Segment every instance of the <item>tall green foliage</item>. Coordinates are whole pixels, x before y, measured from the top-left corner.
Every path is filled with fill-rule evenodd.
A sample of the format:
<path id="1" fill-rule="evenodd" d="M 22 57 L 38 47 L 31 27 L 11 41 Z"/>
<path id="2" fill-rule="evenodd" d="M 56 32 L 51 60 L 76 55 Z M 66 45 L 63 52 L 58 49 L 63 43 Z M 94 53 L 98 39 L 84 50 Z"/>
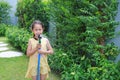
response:
<path id="1" fill-rule="evenodd" d="M 49 59 L 52 69 L 56 70 L 62 74 L 62 80 L 119 80 L 120 78 L 119 72 L 120 70 L 118 69 L 119 65 L 115 64 L 113 61 L 118 53 L 118 51 L 117 47 L 113 44 L 106 43 L 106 41 L 114 37 L 114 30 L 117 24 L 118 23 L 114 21 L 115 14 L 116 16 L 117 6 L 117 0 L 103 0 L 105 1 L 99 0 L 51 0 L 50 4 L 46 6 L 47 5 L 43 4 L 41 0 L 23 0 L 18 3 L 17 12 L 16 14 L 19 18 L 19 23 L 21 27 L 29 28 L 29 27 L 33 20 L 38 19 L 39 19 L 44 22 L 47 27 L 48 21 L 55 21 L 52 23 L 55 23 L 57 32 L 56 35 L 56 45 L 55 54 L 49 58 Z M 11 33 L 8 37 L 12 37 L 11 35 L 15 34 L 15 36 L 12 40 L 17 40 L 21 39 L 16 38 L 17 36 L 24 37 L 21 35 L 21 36 L 15 33 L 13 33 L 8 29 L 9 33 L 10 31 Z M 24 34 L 24 32 L 19 31 L 15 31 L 20 33 L 19 34 Z M 27 35 L 24 35 L 25 39 L 29 39 L 25 37 Z M 25 46 L 20 44 L 23 44 L 21 43 L 18 45 Z M 22 49 L 25 51 L 25 48 Z"/>
<path id="2" fill-rule="evenodd" d="M 34 20 L 41 20 L 44 24 L 46 28 L 45 27 L 46 31 L 48 28 L 48 24 L 49 18 L 48 20 L 47 11 L 46 13 L 47 9 L 46 5 L 42 3 L 42 0 L 37 1 L 39 0 L 22 0 L 18 2 L 17 6 L 17 10 L 16 15 L 18 16 L 18 20 L 20 27 L 23 27 L 29 29 L 29 28 L 31 24 Z"/>
<path id="3" fill-rule="evenodd" d="M 9 13 L 11 6 L 7 3 L 8 2 L 0 1 L 0 23 L 9 23 L 10 22 L 9 20 L 10 16 L 9 18 Z"/>
<path id="4" fill-rule="evenodd" d="M 64 59 L 63 60 L 61 64 L 58 64 L 61 66 L 62 64 L 67 67 L 61 68 L 61 71 L 63 71 L 63 75 L 62 79 L 65 80 L 89 80 L 87 79 L 94 80 L 104 80 L 108 79 L 112 80 L 114 78 L 107 77 L 109 78 L 104 78 L 104 75 L 101 79 L 100 77 L 101 73 L 104 73 L 104 71 L 97 72 L 96 73 L 97 69 L 95 69 L 95 73 L 98 75 L 90 74 L 92 75 L 88 75 L 89 73 L 87 70 L 90 68 L 94 67 L 98 67 L 103 69 L 103 70 L 107 67 L 101 67 L 105 65 L 102 64 L 114 64 L 112 63 L 108 63 L 110 62 L 106 60 L 109 59 L 114 60 L 116 56 L 118 53 L 117 47 L 114 46 L 114 44 L 106 44 L 105 42 L 109 39 L 114 37 L 114 30 L 117 24 L 118 23 L 114 21 L 114 18 L 116 14 L 117 6 L 117 0 L 107 0 L 103 1 L 99 0 L 64 0 L 66 1 L 60 0 L 52 0 L 51 4 L 50 5 L 50 13 L 52 18 L 54 18 L 54 22 L 56 23 L 57 33 L 57 46 L 55 47 L 62 49 L 61 55 L 64 53 L 62 52 L 66 53 L 67 58 L 65 59 L 61 58 L 59 61 L 59 57 L 56 57 L 60 55 L 60 53 L 53 56 L 51 62 L 54 63 L 61 62 L 62 59 Z M 70 79 L 70 72 L 75 72 L 74 79 L 72 76 Z M 69 59 L 70 63 L 67 63 L 66 65 L 66 59 Z M 70 64 L 69 66 L 70 68 L 68 69 L 68 64 Z M 58 58 L 58 60 L 55 60 L 55 58 Z M 54 65 L 53 68 L 56 68 Z M 110 67 L 114 67 L 113 65 Z M 109 70 L 112 71 L 112 69 Z M 81 75 L 81 77 L 78 76 Z M 90 78 L 91 76 L 92 78 L 92 79 Z M 85 77 L 88 76 L 90 77 Z M 77 71 L 76 69 L 77 67 Z"/>
<path id="5" fill-rule="evenodd" d="M 117 23 L 114 21 L 114 17 L 116 13 L 117 3 L 115 0 L 106 1 L 96 0 L 98 1 L 82 0 L 73 0 L 75 1 L 68 0 L 63 2 L 58 0 L 53 0 L 52 4 L 53 4 L 51 8 L 51 13 L 53 16 L 55 20 L 57 28 L 57 36 L 59 48 L 60 47 L 66 48 L 66 50 L 71 50 L 71 52 L 76 53 L 91 53 L 91 48 L 95 50 L 95 51 L 99 51 L 99 49 L 106 46 L 105 43 L 106 40 L 113 37 L 114 35 L 114 30 Z M 102 46 L 103 45 L 105 46 Z M 80 50 L 81 49 L 83 50 Z M 87 49 L 89 50 L 86 50 Z M 80 52 L 81 51 L 83 52 Z"/>

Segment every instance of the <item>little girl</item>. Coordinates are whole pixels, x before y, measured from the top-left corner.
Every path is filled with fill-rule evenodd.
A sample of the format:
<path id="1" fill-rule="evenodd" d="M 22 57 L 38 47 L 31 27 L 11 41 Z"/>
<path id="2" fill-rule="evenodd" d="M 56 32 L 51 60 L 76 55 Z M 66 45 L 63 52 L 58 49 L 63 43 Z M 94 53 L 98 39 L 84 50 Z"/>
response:
<path id="1" fill-rule="evenodd" d="M 53 52 L 53 50 L 50 44 L 48 39 L 43 37 L 41 39 L 41 44 L 38 43 L 38 35 L 41 35 L 43 33 L 44 27 L 42 23 L 39 21 L 38 20 L 34 21 L 31 25 L 31 29 L 34 35 L 33 38 L 30 38 L 28 44 L 27 51 L 26 55 L 27 54 L 28 57 L 29 55 L 29 60 L 28 69 L 26 74 L 26 78 L 32 78 L 32 80 L 36 80 L 37 72 L 38 55 L 39 53 L 41 54 L 40 65 L 40 80 L 46 80 L 48 75 L 48 73 L 50 70 L 47 60 L 47 56 L 48 54 L 52 54 Z"/>

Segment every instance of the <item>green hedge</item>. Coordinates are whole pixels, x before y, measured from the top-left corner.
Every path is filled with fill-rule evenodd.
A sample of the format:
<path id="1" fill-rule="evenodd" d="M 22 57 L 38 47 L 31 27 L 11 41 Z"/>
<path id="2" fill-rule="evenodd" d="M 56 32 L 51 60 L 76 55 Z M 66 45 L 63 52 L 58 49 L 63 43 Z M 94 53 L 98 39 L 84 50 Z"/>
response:
<path id="1" fill-rule="evenodd" d="M 74 62 L 75 59 L 70 56 L 72 55 L 67 55 L 69 54 L 62 51 L 64 50 L 61 50 L 55 49 L 55 53 L 53 55 L 49 56 L 49 62 L 52 69 L 52 71 L 54 71 L 61 74 L 61 80 L 82 80 L 80 79 L 85 80 L 109 80 L 107 79 L 112 80 L 118 80 L 120 79 L 119 75 L 120 77 L 119 71 L 120 73 L 120 68 L 119 70 L 120 64 L 115 63 L 112 61 L 107 60 L 104 55 L 100 55 L 98 52 L 98 54 L 94 54 L 96 58 L 91 59 L 84 56 L 81 57 L 79 56 L 75 58 L 79 60 L 76 62 L 82 62 L 79 64 Z M 93 64 L 93 61 L 91 65 L 91 61 L 93 60 L 95 60 Z M 81 58 L 79 59 L 78 57 L 79 57 Z M 99 55 L 99 59 L 98 57 Z"/>
<path id="2" fill-rule="evenodd" d="M 6 32 L 6 36 L 13 46 L 22 51 L 25 53 L 27 48 L 28 41 L 31 36 L 31 35 L 28 31 L 28 30 L 21 28 L 16 27 L 18 26 L 13 26 L 9 28 L 7 28 Z"/>
<path id="3" fill-rule="evenodd" d="M 120 67 L 120 65 L 116 65 L 115 63 L 111 63 L 107 61 L 106 61 L 102 67 L 90 67 L 86 70 L 85 71 L 82 67 L 81 69 L 81 65 L 75 64 L 70 67 L 66 68 L 66 71 L 65 69 L 62 76 L 62 80 L 82 80 L 80 79 L 85 80 L 119 80 L 120 78 L 120 76 L 119 71 L 120 71 L 118 67 Z"/>
<path id="4" fill-rule="evenodd" d="M 53 70 L 53 71 L 57 72 L 56 71 L 60 73 L 66 69 L 67 68 L 71 66 L 72 64 L 73 66 L 73 59 L 69 57 L 71 56 L 67 55 L 68 54 L 59 49 L 55 49 L 54 54 L 49 56 L 49 59 L 50 65 Z"/>
<path id="5" fill-rule="evenodd" d="M 31 38 L 33 34 L 29 32 L 30 31 L 25 28 L 20 28 L 17 26 L 2 24 L 0 24 L 0 35 L 3 36 L 7 37 L 10 43 L 16 48 L 20 50 L 25 53 L 26 53 L 26 51 L 28 44 L 27 46 L 29 38 Z"/>
<path id="6" fill-rule="evenodd" d="M 55 48 L 55 53 L 51 56 L 49 56 L 50 65 L 54 71 L 60 72 L 62 74 L 62 78 L 60 79 L 65 80 L 81 80 L 79 79 L 88 80 L 107 80 L 107 79 L 111 80 L 115 80 L 115 79 L 119 80 L 120 79 L 119 75 L 120 77 L 119 71 L 120 71 L 119 67 L 120 67 L 119 63 L 118 65 L 105 59 L 102 54 L 101 56 L 100 53 L 98 56 L 100 56 L 100 61 L 98 66 L 91 66 L 91 64 L 87 64 L 87 61 L 90 61 L 89 58 L 85 58 L 85 56 L 81 57 L 80 62 L 81 60 L 81 64 L 77 64 L 75 63 L 73 57 L 72 59 L 71 55 L 67 55 L 71 52 L 67 53 L 63 52 L 63 50 L 59 49 L 60 50 L 56 49 Z M 31 36 L 29 36 L 33 34 L 31 34 L 26 30 L 22 28 L 18 28 L 17 26 L 9 26 L 9 28 L 6 24 L 7 29 L 6 27 L 6 35 L 9 40 L 12 44 L 13 45 L 17 48 L 18 48 L 24 52 L 26 51 L 28 40 Z M 96 61 L 98 61 L 97 59 Z"/>
<path id="7" fill-rule="evenodd" d="M 63 2 L 58 0 L 52 0 L 51 4 L 50 5 L 50 12 L 53 19 L 56 24 L 57 30 L 57 42 L 58 48 L 63 48 L 65 52 L 69 51 L 73 53 L 77 56 L 80 54 L 95 53 L 96 51 L 100 51 L 100 49 L 105 49 L 105 51 L 103 52 L 105 55 L 107 49 L 105 48 L 107 47 L 105 43 L 106 41 L 114 36 L 114 30 L 117 24 L 118 23 L 114 21 L 116 13 L 117 7 L 117 0 L 102 1 L 100 0 L 95 1 L 83 0 L 67 0 Z M 111 55 L 111 56 L 115 56 L 113 55 Z M 71 53 L 70 55 L 72 55 Z M 115 55 L 116 56 L 116 53 Z"/>
<path id="8" fill-rule="evenodd" d="M 101 70 L 108 69 L 107 72 L 111 72 L 113 71 L 112 68 L 114 68 L 114 62 L 109 63 L 109 59 L 110 60 L 114 61 L 119 52 L 118 53 L 118 49 L 114 44 L 110 44 L 106 43 L 106 41 L 114 37 L 114 32 L 115 28 L 118 24 L 118 23 L 114 21 L 117 10 L 117 0 L 102 1 L 100 0 L 65 0 L 64 2 L 60 0 L 52 0 L 51 4 L 50 5 L 50 12 L 51 16 L 49 17 L 52 17 L 56 25 L 57 32 L 56 47 L 57 49 L 61 49 L 63 51 L 57 54 L 53 55 L 50 62 L 53 65 L 50 65 L 54 68 L 56 68 L 55 65 L 59 66 L 63 66 L 62 67 L 58 67 L 58 70 L 61 70 L 62 74 L 62 80 L 107 80 L 105 79 L 113 80 L 117 77 L 114 75 L 119 73 L 117 72 L 119 72 L 116 68 L 115 74 L 112 75 L 113 76 L 104 79 L 103 75 L 101 79 L 101 74 L 104 74 L 104 71 L 97 72 L 97 68 L 95 71 L 96 71 L 95 74 L 88 75 L 90 74 L 87 70 L 90 68 L 97 67 L 103 69 Z M 110 69 L 110 71 L 108 66 L 106 68 L 103 64 L 102 66 L 103 63 L 109 65 L 110 64 L 112 65 Z M 65 57 L 60 57 L 59 54 L 63 55 L 62 54 L 62 53 L 66 53 L 66 56 L 68 56 L 68 58 L 64 56 Z M 75 76 L 71 77 L 71 72 L 75 72 Z M 110 75 L 112 74 L 108 74 L 106 73 L 105 77 Z M 70 60 L 66 62 L 66 59 Z M 59 64 L 56 62 L 60 62 Z M 92 72 L 92 71 L 93 70 L 89 71 Z M 82 74 L 82 76 L 79 75 Z M 120 79 L 119 76 L 118 79 Z M 60 61 L 63 60 L 62 62 Z M 54 66 L 53 64 L 54 62 Z"/>

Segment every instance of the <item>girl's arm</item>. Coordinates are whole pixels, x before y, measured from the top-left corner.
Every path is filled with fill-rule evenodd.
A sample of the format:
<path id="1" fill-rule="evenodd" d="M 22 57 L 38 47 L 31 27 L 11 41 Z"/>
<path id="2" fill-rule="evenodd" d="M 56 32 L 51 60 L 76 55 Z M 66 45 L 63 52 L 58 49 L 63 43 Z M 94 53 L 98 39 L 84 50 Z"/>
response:
<path id="1" fill-rule="evenodd" d="M 47 48 L 47 51 L 41 50 L 37 51 L 40 53 L 45 54 L 53 54 L 53 49 L 51 45 L 50 44 L 49 40 L 47 38 L 47 46 L 46 44 Z"/>
<path id="2" fill-rule="evenodd" d="M 38 49 L 37 47 L 33 49 L 32 48 L 31 41 L 29 39 L 27 50 L 27 56 L 30 56 L 34 54 Z"/>
<path id="3" fill-rule="evenodd" d="M 54 52 L 52 47 L 48 39 L 47 40 L 47 50 L 48 48 L 47 52 L 48 50 L 47 54 L 53 54 L 53 52 Z"/>

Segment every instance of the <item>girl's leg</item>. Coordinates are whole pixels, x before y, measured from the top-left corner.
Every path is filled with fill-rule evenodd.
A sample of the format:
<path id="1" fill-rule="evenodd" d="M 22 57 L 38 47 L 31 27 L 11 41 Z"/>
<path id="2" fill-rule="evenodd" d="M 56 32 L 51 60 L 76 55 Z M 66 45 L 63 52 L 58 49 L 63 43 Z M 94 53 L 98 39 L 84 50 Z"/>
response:
<path id="1" fill-rule="evenodd" d="M 41 74 L 40 76 L 40 80 L 46 80 L 47 76 L 47 74 Z"/>
<path id="2" fill-rule="evenodd" d="M 36 80 L 36 76 L 34 76 L 33 75 L 32 80 Z"/>

